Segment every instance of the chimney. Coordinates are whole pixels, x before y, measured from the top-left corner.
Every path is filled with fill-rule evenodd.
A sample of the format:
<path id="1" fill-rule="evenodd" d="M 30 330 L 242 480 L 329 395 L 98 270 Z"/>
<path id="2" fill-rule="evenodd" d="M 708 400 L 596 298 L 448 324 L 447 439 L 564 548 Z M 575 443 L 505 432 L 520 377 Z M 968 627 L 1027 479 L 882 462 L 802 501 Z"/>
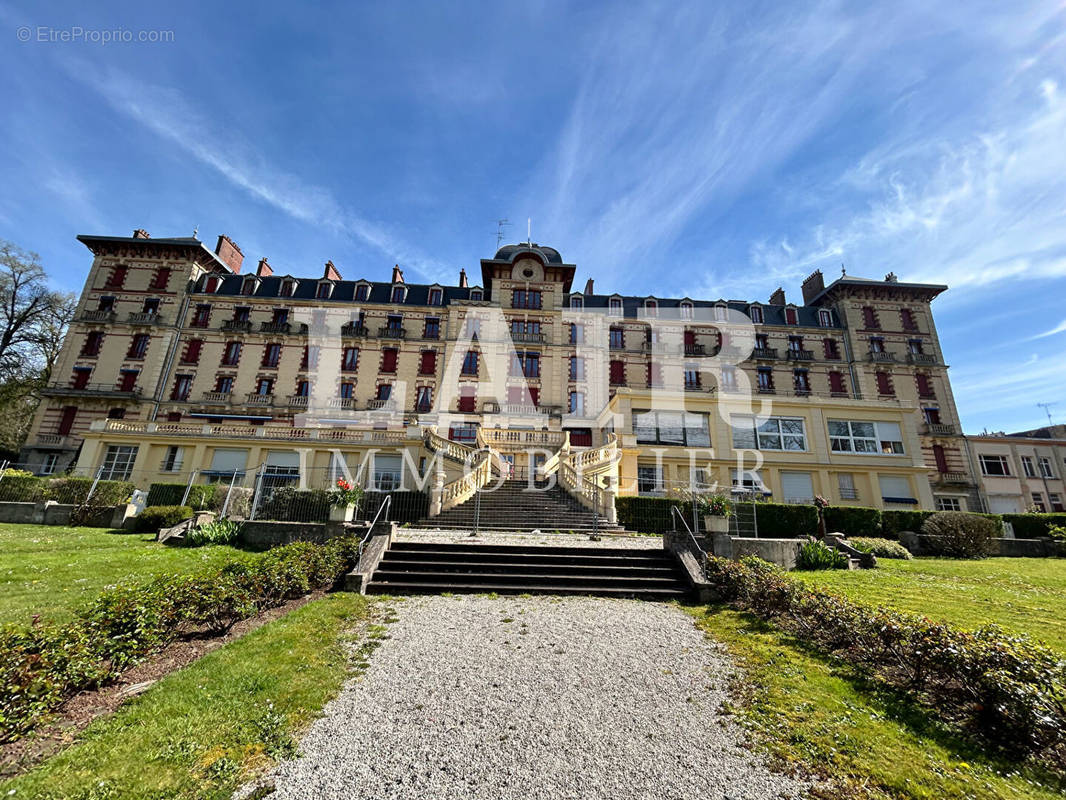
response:
<path id="1" fill-rule="evenodd" d="M 782 306 L 786 305 L 786 297 L 783 288 L 779 287 L 769 298 L 769 304 Z"/>
<path id="2" fill-rule="evenodd" d="M 262 257 L 257 266 L 256 275 L 259 277 L 267 277 L 273 275 L 273 271 L 268 262 L 267 257 Z"/>
<path id="3" fill-rule="evenodd" d="M 825 288 L 823 275 L 821 270 L 816 270 L 804 280 L 802 284 L 802 293 L 805 306 L 810 304 L 812 299 L 822 292 Z"/>
<path id="4" fill-rule="evenodd" d="M 328 260 L 325 264 L 325 269 L 323 277 L 324 279 L 335 280 L 340 280 L 343 278 L 331 260 Z"/>
<path id="5" fill-rule="evenodd" d="M 458 284 L 460 288 L 468 288 L 468 279 L 466 274 L 465 269 L 461 269 L 459 275 L 459 284 Z"/>
<path id="6" fill-rule="evenodd" d="M 584 293 L 586 295 L 590 295 L 594 294 L 594 283 L 593 278 L 589 278 L 586 283 Z"/>
<path id="7" fill-rule="evenodd" d="M 150 237 L 149 233 L 144 229 L 135 229 L 133 232 L 133 238 L 138 239 L 149 239 Z"/>
<path id="8" fill-rule="evenodd" d="M 235 274 L 239 274 L 243 261 L 243 253 L 236 243 L 231 240 L 226 234 L 219 235 L 216 246 L 215 253 L 231 270 Z"/>
<path id="9" fill-rule="evenodd" d="M 404 279 L 402 270 L 396 264 L 393 269 L 391 282 L 394 284 L 399 283 L 404 283 Z"/>

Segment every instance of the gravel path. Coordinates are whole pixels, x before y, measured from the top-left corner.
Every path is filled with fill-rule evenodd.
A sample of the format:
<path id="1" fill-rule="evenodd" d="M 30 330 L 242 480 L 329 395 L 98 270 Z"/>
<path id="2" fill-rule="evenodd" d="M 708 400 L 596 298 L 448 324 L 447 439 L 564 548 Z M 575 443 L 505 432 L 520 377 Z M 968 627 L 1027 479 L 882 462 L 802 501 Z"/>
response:
<path id="1" fill-rule="evenodd" d="M 723 650 L 707 640 L 683 611 L 668 605 L 626 600 L 583 598 L 438 596 L 393 600 L 398 618 L 364 674 L 350 683 L 301 742 L 301 757 L 278 766 L 272 798 L 401 798 L 428 800 L 451 798 L 579 799 L 680 798 L 751 800 L 801 796 L 805 785 L 770 771 L 762 760 L 740 746 L 741 732 L 731 720 L 718 712 L 732 667 Z"/>

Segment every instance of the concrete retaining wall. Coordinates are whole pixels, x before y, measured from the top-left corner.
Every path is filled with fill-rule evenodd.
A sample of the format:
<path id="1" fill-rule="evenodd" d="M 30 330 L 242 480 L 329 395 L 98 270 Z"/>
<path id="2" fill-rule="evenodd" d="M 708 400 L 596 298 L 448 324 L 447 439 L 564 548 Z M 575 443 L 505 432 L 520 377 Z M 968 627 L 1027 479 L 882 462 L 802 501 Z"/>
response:
<path id="1" fill-rule="evenodd" d="M 1066 557 L 1066 545 L 1049 539 L 1032 539 L 994 538 L 991 555 L 997 557 Z M 912 532 L 901 531 L 899 535 L 900 543 L 916 556 L 936 554 L 930 544 L 932 537 Z"/>
<path id="2" fill-rule="evenodd" d="M 315 523 L 269 521 L 253 520 L 243 522 L 240 534 L 240 542 L 246 546 L 258 549 L 264 549 L 300 541 L 318 543 L 323 543 L 335 538 L 346 535 L 362 537 L 367 533 L 368 523 L 343 523 L 337 522 Z M 375 536 L 391 530 L 392 523 L 380 520 L 375 527 Z"/>
<path id="3" fill-rule="evenodd" d="M 72 504 L 61 504 L 49 501 L 45 503 L 11 502 L 0 502 L 0 522 L 8 523 L 69 526 L 72 512 L 77 507 Z M 129 507 L 121 505 L 112 507 L 105 507 L 82 524 L 90 527 L 121 528 L 129 512 Z"/>
<path id="4" fill-rule="evenodd" d="M 755 556 L 789 570 L 794 569 L 800 550 L 807 540 L 799 539 L 744 538 L 731 536 L 727 534 L 716 534 L 713 539 L 713 555 L 738 560 L 746 556 Z"/>

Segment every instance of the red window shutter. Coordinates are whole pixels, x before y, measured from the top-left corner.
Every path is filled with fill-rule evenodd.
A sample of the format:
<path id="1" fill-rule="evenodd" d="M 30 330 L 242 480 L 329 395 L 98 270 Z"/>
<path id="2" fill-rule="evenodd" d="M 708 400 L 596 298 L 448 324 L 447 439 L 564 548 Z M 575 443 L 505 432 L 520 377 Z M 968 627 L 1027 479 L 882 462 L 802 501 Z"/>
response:
<path id="1" fill-rule="evenodd" d="M 687 350 L 693 348 L 696 342 L 695 337 L 695 332 L 687 330 L 684 333 L 684 345 Z"/>
<path id="2" fill-rule="evenodd" d="M 941 445 L 933 445 L 933 452 L 937 469 L 939 473 L 945 473 L 949 471 L 946 455 L 944 449 Z"/>
<path id="3" fill-rule="evenodd" d="M 57 433 L 64 436 L 70 433 L 77 415 L 78 407 L 64 407 L 58 424 Z"/>
<path id="4" fill-rule="evenodd" d="M 797 312 L 795 308 L 786 308 L 785 314 L 786 322 L 787 324 L 794 325 L 798 323 Z"/>
<path id="5" fill-rule="evenodd" d="M 625 364 L 621 361 L 610 361 L 610 383 L 612 384 L 621 385 L 625 383 Z"/>
<path id="6" fill-rule="evenodd" d="M 539 405 L 539 388 L 535 387 L 529 387 L 529 393 L 532 404 L 535 406 Z"/>
<path id="7" fill-rule="evenodd" d="M 476 396 L 474 390 L 464 387 L 461 391 L 459 399 L 459 412 L 472 413 L 476 410 Z"/>
<path id="8" fill-rule="evenodd" d="M 135 371 L 125 371 L 121 373 L 121 377 L 119 387 L 121 391 L 133 391 L 135 387 L 137 378 L 139 373 Z"/>
<path id="9" fill-rule="evenodd" d="M 894 394 L 890 379 L 888 374 L 884 372 L 878 372 L 876 375 L 876 381 L 879 394 L 884 395 L 890 395 Z"/>
<path id="10" fill-rule="evenodd" d="M 219 283 L 219 277 L 212 276 L 207 278 L 205 282 L 205 292 L 214 292 L 217 290 Z"/>
<path id="11" fill-rule="evenodd" d="M 862 309 L 865 327 L 875 329 L 880 327 L 875 310 L 871 307 L 867 306 Z"/>
<path id="12" fill-rule="evenodd" d="M 507 389 L 507 400 L 508 404 L 521 404 L 523 400 L 523 387 L 519 386 L 509 386 Z"/>
<path id="13" fill-rule="evenodd" d="M 431 350 L 421 352 L 420 374 L 434 374 L 436 370 L 436 352 Z"/>
<path id="14" fill-rule="evenodd" d="M 79 369 L 74 372 L 72 380 L 72 388 L 79 389 L 84 388 L 88 383 L 91 371 L 86 369 Z"/>
<path id="15" fill-rule="evenodd" d="M 198 339 L 193 339 L 188 342 L 185 353 L 182 359 L 183 363 L 194 364 L 198 362 L 203 341 Z"/>
<path id="16" fill-rule="evenodd" d="M 830 387 L 831 393 L 846 393 L 843 375 L 837 372 L 830 372 L 829 377 Z"/>
<path id="17" fill-rule="evenodd" d="M 382 364 L 381 371 L 384 372 L 395 372 L 397 367 L 397 351 L 391 348 L 383 350 Z"/>

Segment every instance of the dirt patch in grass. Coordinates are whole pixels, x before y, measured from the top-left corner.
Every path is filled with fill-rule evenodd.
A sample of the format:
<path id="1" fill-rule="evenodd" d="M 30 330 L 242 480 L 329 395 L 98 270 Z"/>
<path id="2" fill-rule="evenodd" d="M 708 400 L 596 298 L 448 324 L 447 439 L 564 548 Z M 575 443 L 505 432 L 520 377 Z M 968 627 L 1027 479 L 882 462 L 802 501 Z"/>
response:
<path id="1" fill-rule="evenodd" d="M 206 638 L 199 633 L 187 635 L 125 672 L 114 682 L 94 690 L 81 692 L 67 701 L 47 723 L 25 737 L 0 745 L 0 779 L 7 779 L 23 773 L 39 762 L 73 743 L 77 735 L 96 719 L 115 712 L 124 702 L 144 692 L 163 677 L 189 665 L 211 652 L 323 596 L 320 590 L 234 624 L 225 635 Z"/>

